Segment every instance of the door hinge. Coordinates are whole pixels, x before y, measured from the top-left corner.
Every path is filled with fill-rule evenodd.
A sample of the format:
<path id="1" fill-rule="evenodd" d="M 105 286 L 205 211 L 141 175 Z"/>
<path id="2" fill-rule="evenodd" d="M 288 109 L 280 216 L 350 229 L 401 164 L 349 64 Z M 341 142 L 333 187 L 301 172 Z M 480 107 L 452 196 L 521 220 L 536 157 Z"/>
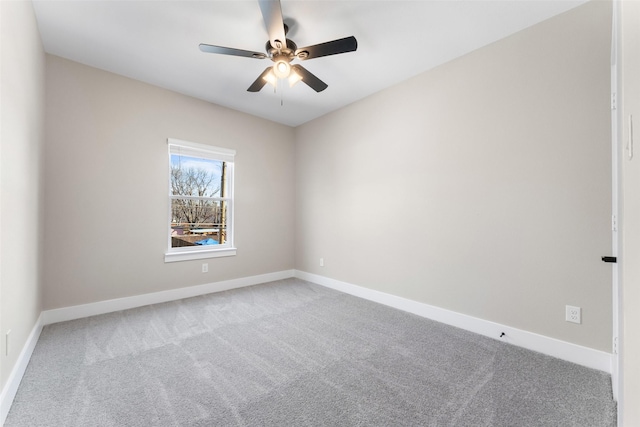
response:
<path id="1" fill-rule="evenodd" d="M 616 232 L 617 231 L 617 219 L 616 215 L 612 215 L 611 221 L 612 219 L 611 227 L 612 225 L 612 231 Z"/>
<path id="2" fill-rule="evenodd" d="M 613 354 L 618 354 L 618 337 L 614 337 L 613 340 Z"/>
<path id="3" fill-rule="evenodd" d="M 616 110 L 617 108 L 617 94 L 616 92 L 612 92 L 611 95 L 611 110 Z"/>

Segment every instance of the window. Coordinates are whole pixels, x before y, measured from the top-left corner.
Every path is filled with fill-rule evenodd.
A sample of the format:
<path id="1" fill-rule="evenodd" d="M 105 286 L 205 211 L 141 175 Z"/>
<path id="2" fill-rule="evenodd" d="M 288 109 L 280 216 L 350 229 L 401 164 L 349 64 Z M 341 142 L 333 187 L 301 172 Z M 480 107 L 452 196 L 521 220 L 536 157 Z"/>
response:
<path id="1" fill-rule="evenodd" d="M 236 255 L 236 250 L 233 244 L 233 170 L 235 151 L 217 147 L 173 139 L 168 139 L 169 153 L 169 207 L 168 250 L 164 257 L 166 262 Z"/>

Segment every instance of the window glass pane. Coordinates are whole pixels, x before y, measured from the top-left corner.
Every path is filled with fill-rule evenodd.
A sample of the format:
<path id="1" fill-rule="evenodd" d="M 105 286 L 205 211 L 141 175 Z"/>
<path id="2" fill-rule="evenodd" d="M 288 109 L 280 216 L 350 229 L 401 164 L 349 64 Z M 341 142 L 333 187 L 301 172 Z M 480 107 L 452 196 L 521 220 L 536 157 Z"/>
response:
<path id="1" fill-rule="evenodd" d="M 224 186 L 223 172 L 224 162 L 220 161 L 181 155 L 177 154 L 171 154 L 171 195 L 177 195 L 207 197 L 226 197 Z"/>
<path id="2" fill-rule="evenodd" d="M 228 202 L 219 201 L 184 199 L 174 199 L 171 203 L 172 210 L 171 231 L 171 247 L 197 246 L 210 247 L 214 245 L 222 244 L 226 243 L 227 223 L 227 210 Z"/>

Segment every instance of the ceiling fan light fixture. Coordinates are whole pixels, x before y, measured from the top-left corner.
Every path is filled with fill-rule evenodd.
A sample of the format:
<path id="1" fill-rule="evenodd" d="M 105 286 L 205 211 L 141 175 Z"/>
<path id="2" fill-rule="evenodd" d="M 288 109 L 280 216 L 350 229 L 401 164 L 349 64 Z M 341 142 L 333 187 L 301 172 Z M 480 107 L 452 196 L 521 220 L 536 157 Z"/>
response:
<path id="1" fill-rule="evenodd" d="M 275 87 L 276 87 L 277 83 L 277 78 L 272 69 L 271 71 L 264 76 L 263 79 L 270 84 Z"/>
<path id="2" fill-rule="evenodd" d="M 291 72 L 291 67 L 289 63 L 287 61 L 283 60 L 279 60 L 274 64 L 273 68 L 273 72 L 277 78 L 288 78 Z"/>
<path id="3" fill-rule="evenodd" d="M 292 70 L 288 78 L 290 88 L 291 87 L 292 87 L 300 81 L 302 80 L 302 76 L 296 72 L 297 71 Z"/>

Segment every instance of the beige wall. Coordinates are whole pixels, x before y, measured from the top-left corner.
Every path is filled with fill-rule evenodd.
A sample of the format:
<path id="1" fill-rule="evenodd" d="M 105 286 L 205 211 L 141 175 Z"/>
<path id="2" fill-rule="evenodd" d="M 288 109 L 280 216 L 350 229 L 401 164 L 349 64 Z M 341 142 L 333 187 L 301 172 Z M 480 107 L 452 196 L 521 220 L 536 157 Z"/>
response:
<path id="1" fill-rule="evenodd" d="M 624 300 L 622 306 L 623 322 L 622 349 L 623 393 L 623 426 L 635 426 L 640 425 L 640 349 L 640 251 L 640 156 L 640 83 L 640 1 L 622 1 L 622 53 L 621 57 L 622 73 L 622 94 L 623 108 L 621 125 L 623 146 L 626 147 L 629 140 L 629 116 L 633 116 L 635 154 L 630 160 L 625 149 L 622 154 L 622 243 L 622 293 Z"/>
<path id="2" fill-rule="evenodd" d="M 60 58 L 47 55 L 47 64 L 45 192 L 46 196 L 44 308 L 51 309 L 291 269 L 294 267 L 293 241 L 293 155 L 294 131 L 290 128 Z M 235 182 L 235 216 L 237 256 L 195 261 L 164 263 L 164 255 L 167 244 L 168 196 L 168 158 L 166 141 L 168 137 L 236 149 Z M 209 262 L 209 273 L 201 273 L 202 262 Z"/>
<path id="3" fill-rule="evenodd" d="M 21 1 L 1 1 L 0 6 L 1 73 L 0 84 L 0 258 L 0 366 L 0 388 L 4 387 L 8 377 L 41 311 L 40 281 L 41 277 L 42 219 L 42 157 L 44 106 L 44 53 L 38 32 L 31 2 Z M 10 330 L 9 355 L 5 346 L 5 335 Z"/>
<path id="4" fill-rule="evenodd" d="M 611 267 L 601 262 L 599 257 L 611 251 L 610 218 L 611 195 L 609 77 L 611 6 L 608 2 L 593 2 L 542 23 L 296 129 L 296 268 L 607 352 L 612 349 Z M 580 326 L 564 321 L 566 304 L 582 307 L 583 322 Z M 321 256 L 326 266 L 318 266 Z"/>

